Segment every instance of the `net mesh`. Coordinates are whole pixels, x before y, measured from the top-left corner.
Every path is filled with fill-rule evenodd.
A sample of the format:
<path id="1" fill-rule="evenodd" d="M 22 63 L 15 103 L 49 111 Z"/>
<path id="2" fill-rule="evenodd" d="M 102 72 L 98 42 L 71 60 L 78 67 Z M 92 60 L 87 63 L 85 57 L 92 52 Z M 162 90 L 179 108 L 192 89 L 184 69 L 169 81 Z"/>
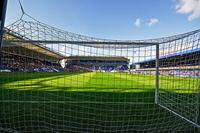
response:
<path id="1" fill-rule="evenodd" d="M 199 58 L 200 50 L 199 42 L 200 38 L 200 34 L 198 30 L 190 33 L 159 39 L 133 41 L 129 40 L 125 41 L 101 39 L 89 37 L 63 31 L 40 22 L 28 16 L 28 20 L 23 18 L 7 27 L 4 32 L 3 46 L 1 50 L 0 97 L 0 131 L 15 132 L 198 132 L 199 118 L 199 90 L 200 62 Z M 159 45 L 159 73 L 158 104 L 155 104 L 156 76 L 156 45 Z"/>
<path id="2" fill-rule="evenodd" d="M 200 33 L 196 33 L 180 40 L 172 41 L 173 42 L 165 43 L 160 45 L 160 52 L 161 56 L 160 63 L 160 74 L 165 76 L 165 79 L 162 79 L 162 76 L 161 76 L 159 92 L 159 103 L 171 111 L 173 111 L 184 117 L 192 122 L 197 123 L 198 125 L 199 105 L 199 97 L 200 83 L 199 79 L 200 61 Z M 173 56 L 176 55 L 175 57 Z"/>

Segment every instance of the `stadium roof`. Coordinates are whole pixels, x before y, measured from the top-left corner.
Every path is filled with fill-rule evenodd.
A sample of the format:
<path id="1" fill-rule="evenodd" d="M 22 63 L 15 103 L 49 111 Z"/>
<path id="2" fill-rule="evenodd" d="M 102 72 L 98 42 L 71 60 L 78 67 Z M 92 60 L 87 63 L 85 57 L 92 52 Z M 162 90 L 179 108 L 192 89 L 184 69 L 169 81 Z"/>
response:
<path id="1" fill-rule="evenodd" d="M 29 41 L 30 42 L 25 42 L 21 41 L 20 43 L 16 42 L 12 42 L 8 41 L 11 39 L 12 41 L 12 39 L 17 40 L 25 40 L 20 36 L 15 35 L 17 34 L 13 34 L 10 32 L 5 32 L 3 42 L 3 49 L 7 51 L 8 52 L 9 52 L 9 48 L 14 47 L 16 52 L 18 52 L 18 50 L 15 49 L 25 49 L 26 49 L 26 52 L 30 51 L 36 52 L 34 53 L 37 54 L 44 55 L 39 57 L 42 58 L 46 58 L 46 60 L 48 60 L 47 58 L 51 59 L 52 60 L 60 60 L 66 57 L 64 56 L 49 49 L 49 48 L 36 43 L 33 43 Z M 6 31 L 9 29 L 5 29 Z M 25 53 L 25 52 L 23 53 L 24 55 Z M 17 54 L 20 55 L 19 53 Z M 12 52 L 14 52 L 13 50 Z M 27 52 L 26 54 L 28 54 Z"/>

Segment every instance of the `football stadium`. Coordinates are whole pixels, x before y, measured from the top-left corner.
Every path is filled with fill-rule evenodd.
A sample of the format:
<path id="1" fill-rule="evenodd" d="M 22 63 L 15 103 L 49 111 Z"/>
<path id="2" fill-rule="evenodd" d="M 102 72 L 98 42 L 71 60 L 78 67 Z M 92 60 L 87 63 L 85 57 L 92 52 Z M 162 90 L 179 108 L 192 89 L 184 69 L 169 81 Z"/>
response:
<path id="1" fill-rule="evenodd" d="M 68 132 L 80 132 L 85 133 L 108 132 L 174 132 L 187 133 L 200 132 L 200 30 L 197 30 L 182 34 L 162 38 L 145 40 L 115 40 L 101 39 L 77 34 L 62 30 L 41 22 L 32 17 L 24 12 L 21 18 L 15 22 L 5 27 L 2 27 L 2 39 L 0 55 L 0 132 L 16 133 L 27 132 L 51 132 L 55 133 Z"/>

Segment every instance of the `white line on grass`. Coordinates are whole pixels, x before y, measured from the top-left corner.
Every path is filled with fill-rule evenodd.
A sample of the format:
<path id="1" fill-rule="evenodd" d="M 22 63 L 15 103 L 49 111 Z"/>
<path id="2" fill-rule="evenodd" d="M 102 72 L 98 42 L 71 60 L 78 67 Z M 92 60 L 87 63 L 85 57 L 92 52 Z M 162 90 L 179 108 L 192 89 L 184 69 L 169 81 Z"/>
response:
<path id="1" fill-rule="evenodd" d="M 72 103 L 77 104 L 75 103 L 80 104 L 141 104 L 139 105 L 146 104 L 154 104 L 156 103 L 140 102 L 107 102 L 101 101 L 103 102 L 99 101 L 28 101 L 12 100 L 1 100 L 0 103 L 58 103 L 63 104 L 68 103 Z"/>

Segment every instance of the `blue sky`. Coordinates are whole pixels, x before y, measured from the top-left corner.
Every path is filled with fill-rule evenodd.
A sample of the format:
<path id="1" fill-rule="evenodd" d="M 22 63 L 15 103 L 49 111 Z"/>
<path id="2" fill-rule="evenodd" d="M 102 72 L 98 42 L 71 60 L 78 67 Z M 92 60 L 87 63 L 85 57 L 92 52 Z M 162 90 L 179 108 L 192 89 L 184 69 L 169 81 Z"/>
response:
<path id="1" fill-rule="evenodd" d="M 140 39 L 155 38 L 177 34 L 186 32 L 200 28 L 200 0 L 21 0 L 22 4 L 24 8 L 25 12 L 37 19 L 45 23 L 59 28 L 64 30 L 86 35 L 100 38 L 115 39 L 132 39 L 130 40 Z M 6 25 L 11 23 L 20 18 L 21 13 L 19 3 L 18 5 L 18 0 L 8 0 L 8 4 L 6 20 Z"/>

